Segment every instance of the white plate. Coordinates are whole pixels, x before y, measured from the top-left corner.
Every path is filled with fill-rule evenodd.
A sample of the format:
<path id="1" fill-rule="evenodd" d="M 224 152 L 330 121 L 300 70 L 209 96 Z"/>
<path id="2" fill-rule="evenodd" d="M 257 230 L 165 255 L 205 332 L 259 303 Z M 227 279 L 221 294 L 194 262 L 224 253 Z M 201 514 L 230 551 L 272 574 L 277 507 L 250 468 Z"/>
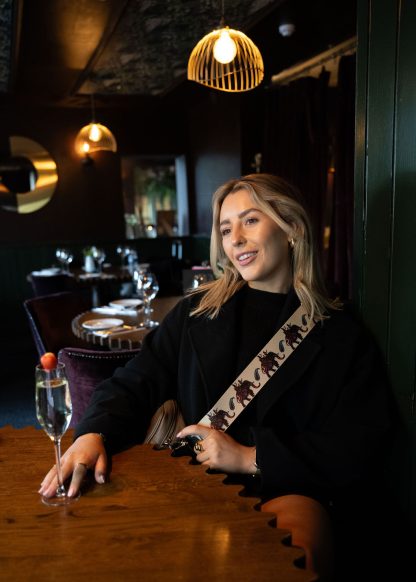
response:
<path id="1" fill-rule="evenodd" d="M 57 275 L 62 273 L 61 269 L 57 268 L 46 268 L 41 270 L 32 272 L 32 275 L 39 276 L 45 276 L 45 277 Z"/>
<path id="2" fill-rule="evenodd" d="M 113 301 L 109 303 L 110 307 L 112 307 L 118 309 L 122 308 L 123 309 L 136 308 L 142 305 L 143 301 L 139 299 L 119 299 Z"/>
<path id="3" fill-rule="evenodd" d="M 108 328 L 119 326 L 124 324 L 123 320 L 116 318 L 105 318 L 101 319 L 96 319 L 88 320 L 82 323 L 82 325 L 85 329 L 92 330 L 99 330 L 110 329 Z"/>

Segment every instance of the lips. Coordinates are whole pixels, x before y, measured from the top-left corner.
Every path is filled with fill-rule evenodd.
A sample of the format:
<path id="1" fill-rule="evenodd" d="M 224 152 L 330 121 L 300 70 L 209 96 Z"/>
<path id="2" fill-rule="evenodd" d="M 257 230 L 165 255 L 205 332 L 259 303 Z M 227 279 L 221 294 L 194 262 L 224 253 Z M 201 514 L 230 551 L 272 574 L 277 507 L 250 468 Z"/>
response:
<path id="1" fill-rule="evenodd" d="M 240 254 L 236 256 L 236 258 L 238 262 L 241 266 L 244 266 L 252 262 L 257 255 L 257 251 L 253 251 L 251 252 L 245 252 Z"/>

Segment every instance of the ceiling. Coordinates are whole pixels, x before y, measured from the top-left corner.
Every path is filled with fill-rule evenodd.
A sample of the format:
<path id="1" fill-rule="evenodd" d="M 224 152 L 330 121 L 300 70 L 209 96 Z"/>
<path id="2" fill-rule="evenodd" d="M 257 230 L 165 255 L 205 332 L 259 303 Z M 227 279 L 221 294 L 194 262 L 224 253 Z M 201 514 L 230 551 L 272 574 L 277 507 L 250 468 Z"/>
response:
<path id="1" fill-rule="evenodd" d="M 165 97 L 186 83 L 187 62 L 193 47 L 206 34 L 219 26 L 222 0 L 0 0 L 0 96 L 21 100 L 40 101 L 48 104 L 70 106 L 84 105 L 87 97 L 91 93 L 109 100 L 122 97 Z M 355 24 L 354 1 L 346 0 L 338 3 L 329 0 L 224 0 L 225 23 L 247 33 L 259 47 L 265 62 L 265 82 L 282 69 L 354 34 Z M 278 24 L 289 15 L 295 19 L 296 31 L 292 38 L 283 38 L 278 32 Z"/>

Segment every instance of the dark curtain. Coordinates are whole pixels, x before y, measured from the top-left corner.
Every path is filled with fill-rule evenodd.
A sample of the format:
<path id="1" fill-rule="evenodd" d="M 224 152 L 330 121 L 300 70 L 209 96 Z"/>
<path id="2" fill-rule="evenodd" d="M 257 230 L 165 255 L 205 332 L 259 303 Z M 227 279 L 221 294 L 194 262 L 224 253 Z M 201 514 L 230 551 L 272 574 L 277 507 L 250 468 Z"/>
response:
<path id="1" fill-rule="evenodd" d="M 338 82 L 335 87 L 329 87 L 329 73 L 323 70 L 319 78 L 304 77 L 285 86 L 271 87 L 265 96 L 265 116 L 262 171 L 273 173 L 281 176 L 299 188 L 307 204 L 313 223 L 322 268 L 330 295 L 347 299 L 351 298 L 354 174 L 355 72 L 355 55 L 342 57 L 339 62 Z"/>
<path id="2" fill-rule="evenodd" d="M 353 235 L 354 187 L 355 86 L 355 55 L 340 58 L 338 73 L 338 82 L 335 95 L 335 111 L 333 144 L 334 176 L 332 199 L 332 213 L 326 277 L 330 284 L 334 293 L 344 299 L 352 299 L 352 269 Z"/>
<path id="3" fill-rule="evenodd" d="M 329 74 L 324 70 L 319 78 L 306 77 L 295 81 L 287 86 L 278 86 L 269 90 L 266 96 L 266 117 L 263 156 L 263 171 L 279 175 L 298 187 L 304 197 L 313 221 L 319 252 L 323 255 L 324 204 L 326 196 L 329 144 L 328 106 L 329 92 Z"/>

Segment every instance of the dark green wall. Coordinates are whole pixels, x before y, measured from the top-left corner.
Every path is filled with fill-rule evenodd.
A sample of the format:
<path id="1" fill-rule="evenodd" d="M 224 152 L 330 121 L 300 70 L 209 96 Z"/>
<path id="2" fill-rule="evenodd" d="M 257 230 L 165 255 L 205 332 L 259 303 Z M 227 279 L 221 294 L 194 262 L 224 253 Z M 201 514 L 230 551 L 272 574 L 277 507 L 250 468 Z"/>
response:
<path id="1" fill-rule="evenodd" d="M 404 429 L 394 444 L 387 477 L 405 514 L 416 524 L 416 452 L 415 439 L 416 307 L 416 105 L 416 2 L 412 0 L 358 0 L 358 11 L 356 174 L 355 251 L 355 278 L 356 300 L 368 325 L 374 332 L 386 356 L 395 397 Z"/>

